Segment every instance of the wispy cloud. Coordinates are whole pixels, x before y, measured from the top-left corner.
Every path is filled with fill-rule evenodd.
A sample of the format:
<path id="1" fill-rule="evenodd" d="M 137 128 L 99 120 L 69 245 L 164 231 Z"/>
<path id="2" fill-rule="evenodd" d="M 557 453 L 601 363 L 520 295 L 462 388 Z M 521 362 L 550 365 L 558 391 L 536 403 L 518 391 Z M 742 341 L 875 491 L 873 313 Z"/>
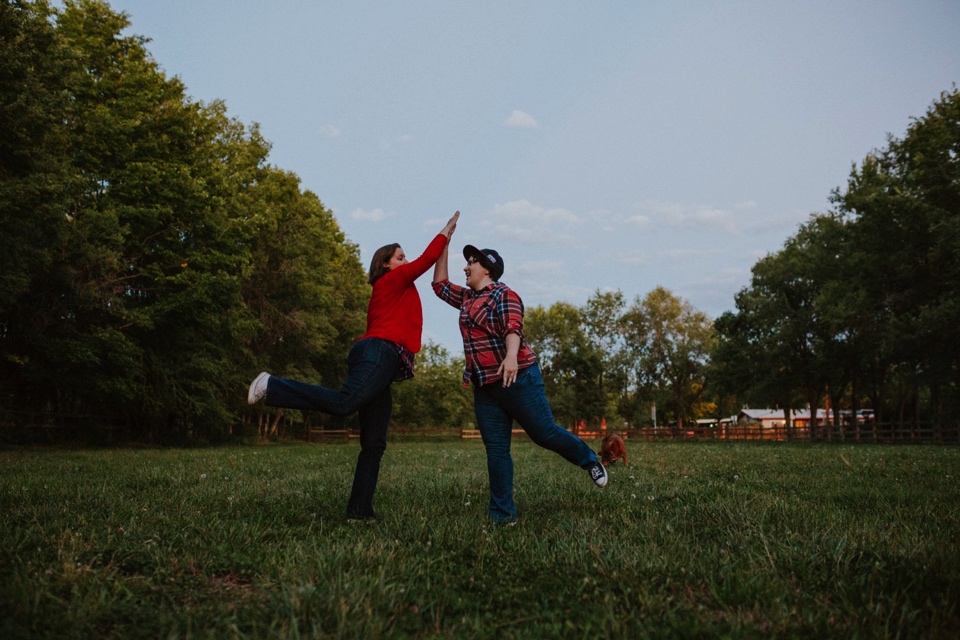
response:
<path id="1" fill-rule="evenodd" d="M 513 110 L 510 116 L 505 120 L 504 125 L 511 128 L 524 128 L 535 129 L 538 125 L 536 120 L 530 115 L 520 110 Z"/>
<path id="2" fill-rule="evenodd" d="M 673 202 L 665 202 L 653 200 L 646 200 L 636 206 L 643 213 L 634 217 L 636 222 L 641 222 L 644 218 L 661 226 L 679 229 L 688 228 L 715 228 L 729 234 L 738 235 L 741 231 L 736 224 L 736 215 L 733 210 L 718 208 L 707 205 L 689 205 Z"/>
<path id="3" fill-rule="evenodd" d="M 743 225 L 745 230 L 749 232 L 761 232 L 782 231 L 785 237 L 794 233 L 798 230 L 799 226 L 809 219 L 811 213 L 797 210 L 769 213 L 762 215 L 750 217 Z"/>
<path id="4" fill-rule="evenodd" d="M 334 138 L 341 136 L 341 130 L 337 127 L 331 124 L 327 124 L 320 127 L 319 131 L 320 135 L 325 137 Z"/>
<path id="5" fill-rule="evenodd" d="M 528 245 L 537 244 L 542 245 L 557 244 L 572 245 L 575 241 L 575 237 L 569 234 L 558 233 L 550 229 L 534 228 L 522 228 L 506 224 L 502 224 L 494 227 L 493 231 L 498 238 Z"/>
<path id="6" fill-rule="evenodd" d="M 648 229 L 653 226 L 653 222 L 650 217 L 643 215 L 636 215 L 632 216 L 628 216 L 624 221 L 641 229 Z"/>
<path id="7" fill-rule="evenodd" d="M 509 286 L 519 293 L 528 309 L 534 306 L 540 305 L 548 307 L 558 301 L 563 301 L 575 304 L 582 304 L 594 290 L 589 287 L 579 286 L 571 280 L 566 274 L 553 273 L 548 276 L 537 276 L 521 273 L 522 265 L 516 265 L 517 269 L 513 268 L 510 263 L 506 263 L 506 268 L 503 279 Z"/>
<path id="8" fill-rule="evenodd" d="M 629 255 L 628 255 L 622 259 L 622 263 L 628 266 L 647 266 L 651 264 L 650 256 L 645 254 L 634 253 Z"/>
<path id="9" fill-rule="evenodd" d="M 565 263 L 557 261 L 530 261 L 517 264 L 513 271 L 519 276 L 536 280 L 556 278 L 558 274 L 562 275 L 566 275 Z"/>
<path id="10" fill-rule="evenodd" d="M 580 223 L 580 219 L 574 214 L 562 208 L 549 208 L 535 205 L 526 200 L 518 200 L 496 205 L 480 226 L 491 229 L 499 239 L 514 241 L 523 244 L 549 244 L 553 243 L 570 244 L 575 243 L 575 237 L 569 232 Z"/>
<path id="11" fill-rule="evenodd" d="M 556 225 L 569 227 L 579 223 L 580 219 L 577 215 L 563 208 L 549 208 L 536 205 L 525 199 L 521 199 L 495 205 L 490 215 L 495 218 L 512 222 L 550 226 Z"/>
<path id="12" fill-rule="evenodd" d="M 379 208 L 371 210 L 356 209 L 350 214 L 351 218 L 360 221 L 368 221 L 379 222 L 395 214 L 386 212 Z"/>
<path id="13" fill-rule="evenodd" d="M 405 145 L 413 141 L 414 137 L 409 134 L 402 134 L 392 138 L 381 137 L 379 141 L 379 150 L 386 152 L 393 152 L 398 145 Z"/>
<path id="14" fill-rule="evenodd" d="M 704 249 L 688 248 L 684 247 L 671 249 L 664 252 L 664 256 L 670 260 L 682 260 L 705 259 L 713 260 L 725 256 L 725 249 Z"/>

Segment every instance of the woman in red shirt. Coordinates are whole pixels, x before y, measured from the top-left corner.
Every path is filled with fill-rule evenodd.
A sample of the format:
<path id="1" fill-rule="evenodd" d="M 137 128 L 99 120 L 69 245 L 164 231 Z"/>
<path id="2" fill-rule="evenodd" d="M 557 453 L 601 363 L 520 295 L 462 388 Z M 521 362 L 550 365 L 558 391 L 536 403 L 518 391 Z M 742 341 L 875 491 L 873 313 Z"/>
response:
<path id="1" fill-rule="evenodd" d="M 421 349 L 422 305 L 414 281 L 433 266 L 446 247 L 456 228 L 460 212 L 456 212 L 419 258 L 409 263 L 401 247 L 394 243 L 377 249 L 371 261 L 368 281 L 372 286 L 372 294 L 368 305 L 366 333 L 353 346 L 348 357 L 348 376 L 339 390 L 294 380 L 279 378 L 262 371 L 248 389 L 248 403 L 253 404 L 262 399 L 270 406 L 319 411 L 344 417 L 359 412 L 361 450 L 359 454 L 347 511 L 347 519 L 374 519 L 376 514 L 372 502 L 376 487 L 381 459 L 386 447 L 386 436 L 392 409 L 391 382 L 412 378 L 414 355 Z"/>

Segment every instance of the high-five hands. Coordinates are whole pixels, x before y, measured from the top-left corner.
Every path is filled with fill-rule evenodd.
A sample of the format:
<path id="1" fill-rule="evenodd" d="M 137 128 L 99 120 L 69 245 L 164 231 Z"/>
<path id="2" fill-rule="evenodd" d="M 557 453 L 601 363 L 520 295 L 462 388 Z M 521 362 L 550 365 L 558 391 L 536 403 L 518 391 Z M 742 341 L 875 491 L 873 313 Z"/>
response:
<path id="1" fill-rule="evenodd" d="M 456 211 L 454 215 L 450 219 L 440 233 L 441 233 L 447 236 L 448 240 L 451 238 L 456 229 L 458 219 L 460 215 L 460 211 Z"/>

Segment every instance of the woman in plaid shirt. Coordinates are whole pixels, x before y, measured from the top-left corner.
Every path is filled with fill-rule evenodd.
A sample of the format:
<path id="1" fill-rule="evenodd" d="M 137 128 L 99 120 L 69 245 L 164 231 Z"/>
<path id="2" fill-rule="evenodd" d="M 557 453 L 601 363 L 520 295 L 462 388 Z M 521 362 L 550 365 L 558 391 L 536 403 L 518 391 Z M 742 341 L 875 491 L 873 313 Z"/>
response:
<path id="1" fill-rule="evenodd" d="M 460 311 L 459 323 L 464 346 L 466 364 L 463 379 L 464 387 L 473 382 L 475 413 L 479 430 L 486 450 L 490 491 L 489 516 L 497 524 L 513 524 L 517 516 L 513 495 L 513 463 L 510 451 L 513 420 L 517 422 L 536 444 L 557 453 L 570 462 L 586 470 L 596 485 L 603 488 L 607 482 L 607 474 L 596 454 L 579 438 L 555 423 L 545 392 L 537 357 L 523 338 L 523 303 L 519 296 L 505 284 L 498 282 L 504 271 L 503 260 L 496 251 L 467 245 L 464 249 L 466 288 L 453 284 L 448 278 L 448 247 L 444 249 L 435 266 L 433 287 L 437 296 Z"/>
<path id="2" fill-rule="evenodd" d="M 347 518 L 351 520 L 370 520 L 375 518 L 373 502 L 381 460 L 387 444 L 387 431 L 392 410 L 391 383 L 413 377 L 414 354 L 421 349 L 422 305 L 414 282 L 433 265 L 446 247 L 456 227 L 460 212 L 456 212 L 418 258 L 408 261 L 400 245 L 394 243 L 377 249 L 371 261 L 368 282 L 373 286 L 367 312 L 367 331 L 353 346 L 348 357 L 348 376 L 339 390 L 262 373 L 252 382 L 248 390 L 248 403 L 253 404 L 265 398 L 266 405 L 304 410 L 318 410 L 338 417 L 359 413 L 361 450 L 358 457 L 351 494 L 347 507 Z"/>

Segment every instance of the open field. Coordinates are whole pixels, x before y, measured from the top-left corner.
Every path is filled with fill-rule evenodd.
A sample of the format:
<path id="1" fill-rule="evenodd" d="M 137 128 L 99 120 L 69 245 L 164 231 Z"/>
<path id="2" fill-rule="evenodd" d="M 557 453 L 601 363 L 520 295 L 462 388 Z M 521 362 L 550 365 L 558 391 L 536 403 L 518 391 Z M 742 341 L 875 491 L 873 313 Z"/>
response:
<path id="1" fill-rule="evenodd" d="M 524 440 L 514 442 L 519 525 L 500 529 L 486 524 L 486 470 L 479 441 L 406 441 L 392 441 L 384 460 L 375 524 L 349 524 L 342 517 L 358 446 L 356 442 L 190 450 L 0 451 L 0 637 L 96 638 L 317 637 L 591 638 L 714 637 L 956 638 L 960 630 L 960 448 L 921 446 L 631 442 L 631 467 L 613 466 L 608 489 L 595 489 L 585 473 Z"/>

